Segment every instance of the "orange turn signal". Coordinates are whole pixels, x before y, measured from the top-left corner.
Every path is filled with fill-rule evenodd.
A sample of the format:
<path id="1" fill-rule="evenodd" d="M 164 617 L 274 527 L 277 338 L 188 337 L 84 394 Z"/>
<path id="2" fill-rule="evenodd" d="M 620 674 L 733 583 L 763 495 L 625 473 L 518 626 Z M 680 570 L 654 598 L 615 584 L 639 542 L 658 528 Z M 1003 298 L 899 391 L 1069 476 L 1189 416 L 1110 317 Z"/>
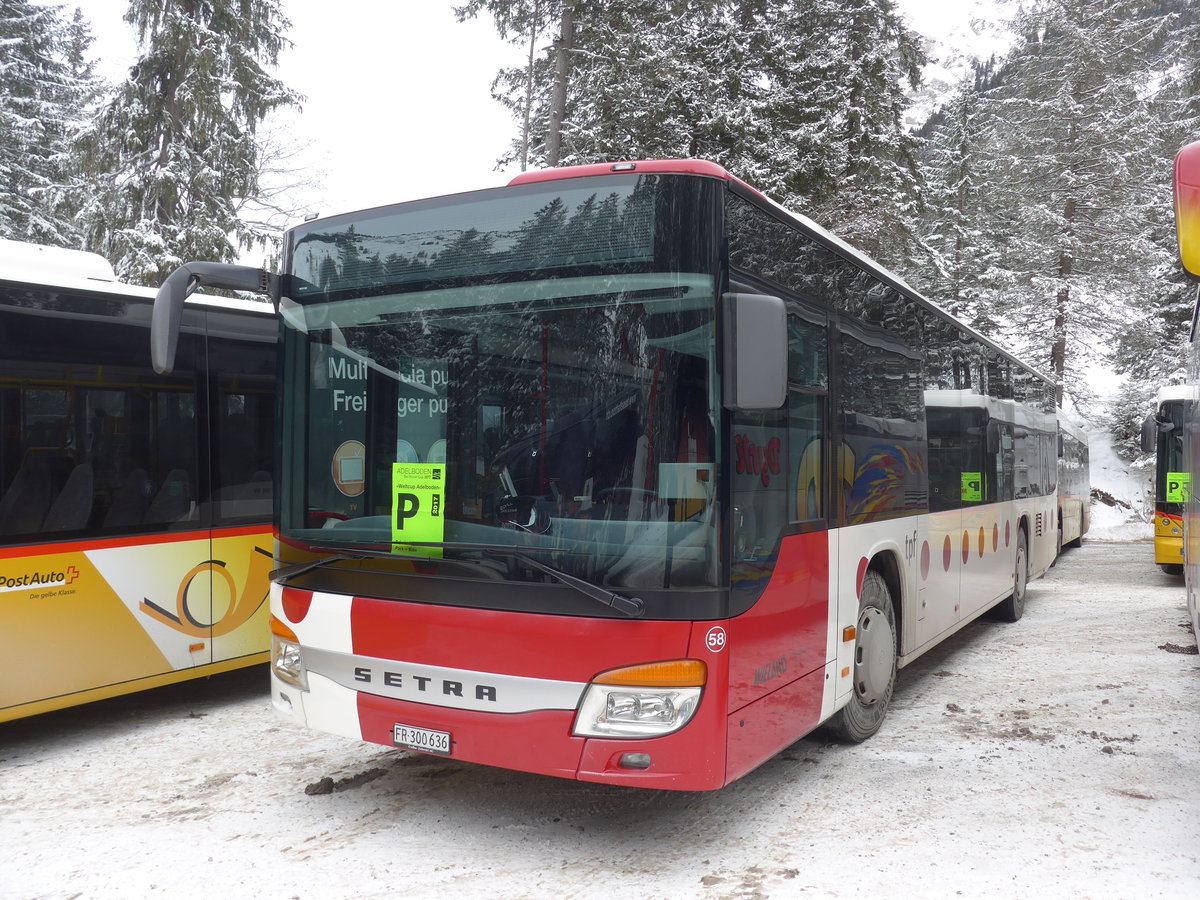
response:
<path id="1" fill-rule="evenodd" d="M 299 639 L 293 630 L 283 622 L 275 616 L 271 614 L 270 619 L 270 629 L 271 633 L 279 637 L 293 642 L 299 644 Z"/>
<path id="2" fill-rule="evenodd" d="M 703 661 L 695 659 L 683 659 L 652 663 L 610 670 L 599 675 L 592 680 L 597 684 L 622 685 L 644 687 L 681 687 L 704 686 L 707 675 L 707 666 Z"/>
<path id="3" fill-rule="evenodd" d="M 843 642 L 849 642 L 855 640 L 857 632 L 855 626 L 848 626 L 843 629 L 842 634 Z"/>

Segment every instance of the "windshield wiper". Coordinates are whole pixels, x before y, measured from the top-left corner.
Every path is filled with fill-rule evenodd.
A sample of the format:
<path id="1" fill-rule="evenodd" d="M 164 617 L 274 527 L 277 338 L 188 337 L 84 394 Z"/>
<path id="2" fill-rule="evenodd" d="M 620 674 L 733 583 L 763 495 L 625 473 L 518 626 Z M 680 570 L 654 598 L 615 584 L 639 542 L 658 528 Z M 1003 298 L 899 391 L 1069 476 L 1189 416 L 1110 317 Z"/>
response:
<path id="1" fill-rule="evenodd" d="M 610 591 L 528 556 L 523 550 L 538 550 L 543 548 L 526 548 L 512 544 L 456 542 L 405 542 L 405 546 L 477 551 L 487 554 L 503 554 L 570 587 L 584 595 L 627 616 L 638 617 L 644 615 L 645 605 L 641 598 L 627 596 Z M 335 551 L 334 555 L 278 569 L 271 573 L 271 580 L 282 584 L 299 575 L 335 561 L 372 558 L 401 559 L 407 558 L 434 563 L 442 561 L 439 557 L 415 557 L 390 551 L 361 548 L 346 550 L 339 548 L 315 546 L 311 549 Z M 544 548 L 548 552 L 565 552 L 556 548 Z M 467 560 L 446 560 L 446 562 L 470 562 Z"/>
<path id="2" fill-rule="evenodd" d="M 644 613 L 644 602 L 638 597 L 628 597 L 605 589 L 527 556 L 516 548 L 500 547 L 483 551 L 492 554 L 505 553 L 522 564 L 548 575 L 594 600 L 631 617 L 641 617 Z"/>
<path id="3" fill-rule="evenodd" d="M 591 599 L 630 617 L 639 617 L 644 614 L 645 604 L 640 598 L 626 596 L 610 591 L 528 556 L 523 550 L 543 550 L 547 552 L 567 552 L 560 548 L 539 548 L 508 544 L 453 542 L 408 542 L 407 546 L 481 551 L 486 554 L 498 555 L 503 554 L 531 568 L 548 575 Z"/>
<path id="4" fill-rule="evenodd" d="M 336 561 L 363 559 L 376 556 L 389 556 L 393 554 L 374 551 L 356 550 L 352 552 L 340 551 L 316 560 L 312 560 L 281 567 L 272 571 L 269 575 L 269 580 L 276 583 L 285 584 L 293 578 Z M 314 547 L 313 549 L 333 550 L 335 548 L 321 547 Z"/>

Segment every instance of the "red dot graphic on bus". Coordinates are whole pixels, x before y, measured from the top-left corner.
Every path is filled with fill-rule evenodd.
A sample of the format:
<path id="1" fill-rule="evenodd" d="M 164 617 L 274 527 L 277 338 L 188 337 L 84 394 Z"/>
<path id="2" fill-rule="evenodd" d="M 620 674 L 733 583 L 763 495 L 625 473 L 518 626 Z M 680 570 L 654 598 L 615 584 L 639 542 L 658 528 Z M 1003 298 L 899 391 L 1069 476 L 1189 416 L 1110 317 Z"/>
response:
<path id="1" fill-rule="evenodd" d="M 943 556 L 943 560 L 944 570 L 948 572 L 951 566 L 952 552 L 952 546 L 951 539 L 948 534 L 944 539 Z"/>
<path id="2" fill-rule="evenodd" d="M 985 551 L 985 530 L 981 525 L 978 535 L 978 555 L 982 558 Z"/>
<path id="3" fill-rule="evenodd" d="M 962 560 L 965 565 L 968 562 L 970 554 L 970 537 L 968 532 L 964 531 L 962 537 L 962 549 L 961 547 Z"/>
<path id="4" fill-rule="evenodd" d="M 930 547 L 928 541 L 923 541 L 921 552 L 920 568 L 922 579 L 927 579 L 930 566 Z"/>
<path id="5" fill-rule="evenodd" d="M 856 596 L 861 598 L 861 592 L 869 562 L 866 558 L 862 558 L 858 565 L 856 577 Z"/>
<path id="6" fill-rule="evenodd" d="M 284 588 L 282 599 L 282 609 L 287 619 L 292 623 L 300 623 L 307 616 L 314 596 L 311 591 L 302 591 L 289 588 Z"/>
<path id="7" fill-rule="evenodd" d="M 999 532 L 998 528 L 998 524 L 994 524 L 993 529 L 993 538 L 992 543 L 994 552 L 998 550 Z"/>

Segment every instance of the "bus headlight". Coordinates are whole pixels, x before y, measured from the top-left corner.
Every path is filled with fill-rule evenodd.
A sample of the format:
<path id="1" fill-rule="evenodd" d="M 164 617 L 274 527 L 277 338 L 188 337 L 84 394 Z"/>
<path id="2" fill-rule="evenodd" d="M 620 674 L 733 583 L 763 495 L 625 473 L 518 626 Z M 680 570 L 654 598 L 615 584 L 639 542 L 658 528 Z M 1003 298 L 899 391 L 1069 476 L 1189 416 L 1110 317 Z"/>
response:
<path id="1" fill-rule="evenodd" d="M 281 680 L 298 688 L 307 691 L 307 684 L 301 648 L 298 643 L 273 635 L 272 640 L 271 666 L 273 674 Z"/>
<path id="2" fill-rule="evenodd" d="M 662 736 L 679 730 L 691 719 L 698 707 L 706 678 L 706 666 L 701 660 L 676 660 L 614 670 L 600 674 L 589 685 L 580 704 L 573 731 L 575 736 L 634 738 Z"/>

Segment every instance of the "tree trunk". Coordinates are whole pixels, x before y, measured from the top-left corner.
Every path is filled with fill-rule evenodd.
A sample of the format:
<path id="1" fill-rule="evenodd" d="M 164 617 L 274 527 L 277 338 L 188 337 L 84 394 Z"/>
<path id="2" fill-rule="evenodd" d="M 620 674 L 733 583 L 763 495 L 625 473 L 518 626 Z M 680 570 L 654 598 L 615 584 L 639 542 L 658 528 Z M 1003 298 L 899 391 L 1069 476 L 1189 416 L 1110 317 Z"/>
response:
<path id="1" fill-rule="evenodd" d="M 1068 198 L 1062 215 L 1067 224 L 1065 238 L 1068 246 L 1060 252 L 1058 278 L 1060 286 L 1056 295 L 1055 305 L 1054 340 L 1051 351 L 1051 366 L 1055 381 L 1056 405 L 1062 407 L 1064 388 L 1068 314 L 1070 298 L 1070 281 L 1073 269 L 1073 254 L 1069 243 L 1074 233 L 1073 223 L 1076 213 L 1075 198 Z"/>
<path id="2" fill-rule="evenodd" d="M 555 43 L 555 79 L 549 118 L 546 146 L 547 164 L 551 167 L 558 166 L 561 158 L 561 133 L 565 112 L 567 89 L 570 71 L 570 56 L 573 44 L 573 0 L 566 0 L 563 6 L 560 37 Z"/>
<path id="3" fill-rule="evenodd" d="M 536 42 L 539 31 L 538 24 L 540 20 L 540 2 L 535 0 L 533 14 L 530 26 L 529 45 L 526 78 L 526 93 L 523 114 L 520 167 L 522 172 L 527 171 L 528 165 L 534 85 L 534 69 Z"/>

